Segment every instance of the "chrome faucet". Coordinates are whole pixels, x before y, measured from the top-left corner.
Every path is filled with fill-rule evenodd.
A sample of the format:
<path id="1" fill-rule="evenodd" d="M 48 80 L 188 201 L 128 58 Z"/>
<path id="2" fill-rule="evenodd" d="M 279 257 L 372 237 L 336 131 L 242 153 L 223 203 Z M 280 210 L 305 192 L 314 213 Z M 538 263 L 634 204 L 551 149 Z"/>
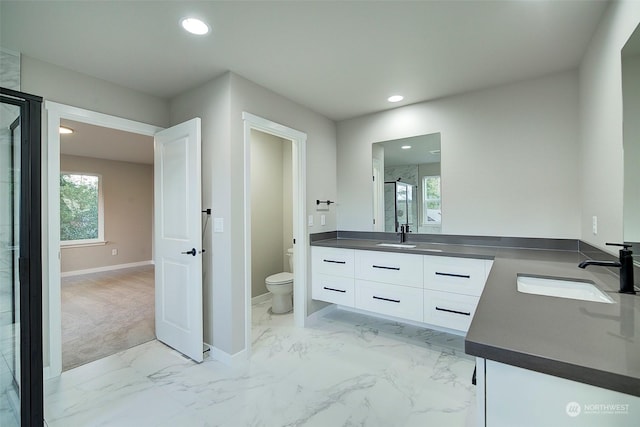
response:
<path id="1" fill-rule="evenodd" d="M 583 269 L 590 265 L 620 268 L 620 286 L 619 293 L 636 294 L 634 287 L 634 277 L 632 251 L 629 248 L 633 245 L 624 244 L 606 243 L 606 245 L 613 246 L 621 246 L 622 248 L 619 252 L 619 262 L 613 261 L 600 261 L 590 260 L 581 262 L 578 267 Z"/>

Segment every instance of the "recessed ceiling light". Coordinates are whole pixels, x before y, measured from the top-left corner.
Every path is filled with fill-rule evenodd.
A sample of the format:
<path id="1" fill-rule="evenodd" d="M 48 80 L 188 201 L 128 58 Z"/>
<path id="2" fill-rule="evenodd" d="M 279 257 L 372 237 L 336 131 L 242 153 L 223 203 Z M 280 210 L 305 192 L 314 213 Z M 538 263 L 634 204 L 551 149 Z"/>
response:
<path id="1" fill-rule="evenodd" d="M 60 126 L 59 129 L 59 133 L 62 134 L 70 134 L 74 133 L 74 130 L 68 127 L 62 126 Z"/>
<path id="2" fill-rule="evenodd" d="M 184 29 L 190 33 L 196 35 L 204 35 L 210 32 L 210 27 L 203 21 L 199 19 L 195 18 L 184 18 L 181 20 L 181 24 Z"/>
<path id="3" fill-rule="evenodd" d="M 405 149 L 410 149 L 413 147 L 410 145 L 404 145 L 400 147 L 402 148 L 401 149 L 407 150 Z"/>
<path id="4" fill-rule="evenodd" d="M 388 98 L 388 101 L 393 103 L 401 101 L 405 98 L 404 97 L 400 95 L 393 95 Z"/>

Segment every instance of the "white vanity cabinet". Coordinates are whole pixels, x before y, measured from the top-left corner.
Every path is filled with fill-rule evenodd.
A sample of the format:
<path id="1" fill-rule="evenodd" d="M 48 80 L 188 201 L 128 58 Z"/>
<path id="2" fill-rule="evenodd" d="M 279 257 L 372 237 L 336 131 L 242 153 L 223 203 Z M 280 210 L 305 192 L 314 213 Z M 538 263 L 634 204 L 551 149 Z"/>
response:
<path id="1" fill-rule="evenodd" d="M 479 259 L 425 256 L 424 265 L 424 322 L 434 325 L 465 332 L 468 330 L 493 261 Z"/>
<path id="2" fill-rule="evenodd" d="M 375 251 L 355 251 L 355 307 L 361 309 L 405 319 L 421 322 L 423 321 L 423 305 L 422 301 L 423 289 L 423 255 L 403 254 Z"/>
<path id="3" fill-rule="evenodd" d="M 478 427 L 509 427 L 513 426 L 526 427 L 550 426 L 611 427 L 635 427 L 639 426 L 638 409 L 640 405 L 640 397 L 619 392 L 494 361 L 477 358 L 476 363 L 478 376 L 477 381 Z"/>
<path id="4" fill-rule="evenodd" d="M 345 249 L 325 247 L 314 247 L 312 250 L 312 298 L 345 306 L 353 307 L 355 302 L 354 289 L 354 249 Z"/>
<path id="5" fill-rule="evenodd" d="M 346 249 L 326 247 L 312 247 L 312 298 L 324 301 L 417 322 L 463 332 L 468 330 L 492 264 L 491 260 L 424 255 L 408 253 Z"/>

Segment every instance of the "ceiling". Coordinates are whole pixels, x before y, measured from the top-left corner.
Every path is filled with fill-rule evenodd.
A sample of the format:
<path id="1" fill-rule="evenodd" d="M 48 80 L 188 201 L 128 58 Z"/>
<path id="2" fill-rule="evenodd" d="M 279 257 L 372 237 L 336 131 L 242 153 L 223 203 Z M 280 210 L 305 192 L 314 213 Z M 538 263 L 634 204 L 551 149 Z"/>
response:
<path id="1" fill-rule="evenodd" d="M 154 160 L 154 141 L 153 137 L 128 132 L 74 121 L 61 118 L 61 125 L 73 129 L 73 134 L 60 134 L 60 153 L 62 154 L 136 163 L 153 164 Z"/>
<path id="2" fill-rule="evenodd" d="M 230 70 L 334 120 L 340 120 L 404 105 L 531 78 L 577 67 L 607 3 L 603 0 L 567 1 L 532 1 L 514 0 L 492 1 L 255 1 L 19 1 L 1 0 L 0 5 L 0 46 L 146 93 L 169 99 Z M 212 34 L 202 37 L 186 34 L 178 25 L 179 19 L 188 15 L 204 18 L 213 28 Z M 406 99 L 398 104 L 389 104 L 385 99 L 392 94 L 402 94 Z"/>
<path id="3" fill-rule="evenodd" d="M 441 157 L 440 150 L 441 146 L 440 142 L 441 140 L 440 133 L 422 135 L 413 137 L 375 143 L 375 145 L 384 147 L 384 167 L 408 165 L 415 165 L 441 162 Z M 402 146 L 410 146 L 411 148 L 403 150 Z"/>

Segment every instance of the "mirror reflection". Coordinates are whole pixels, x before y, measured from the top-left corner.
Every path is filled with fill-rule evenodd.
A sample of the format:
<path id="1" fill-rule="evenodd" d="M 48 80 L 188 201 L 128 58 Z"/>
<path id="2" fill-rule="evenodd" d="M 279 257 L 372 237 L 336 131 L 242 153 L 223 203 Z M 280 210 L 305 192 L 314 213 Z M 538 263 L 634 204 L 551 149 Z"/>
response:
<path id="1" fill-rule="evenodd" d="M 640 25 L 635 31 L 622 49 L 622 82 L 623 104 L 623 138 L 624 160 L 624 241 L 629 242 L 640 242 L 640 100 Z M 635 254 L 640 254 L 640 243 L 636 243 L 633 250 Z"/>
<path id="2" fill-rule="evenodd" d="M 441 133 L 436 133 L 408 138 L 372 143 L 372 153 L 374 220 L 374 231 L 399 232 L 402 226 L 414 233 L 441 233 L 442 226 L 441 167 Z"/>

